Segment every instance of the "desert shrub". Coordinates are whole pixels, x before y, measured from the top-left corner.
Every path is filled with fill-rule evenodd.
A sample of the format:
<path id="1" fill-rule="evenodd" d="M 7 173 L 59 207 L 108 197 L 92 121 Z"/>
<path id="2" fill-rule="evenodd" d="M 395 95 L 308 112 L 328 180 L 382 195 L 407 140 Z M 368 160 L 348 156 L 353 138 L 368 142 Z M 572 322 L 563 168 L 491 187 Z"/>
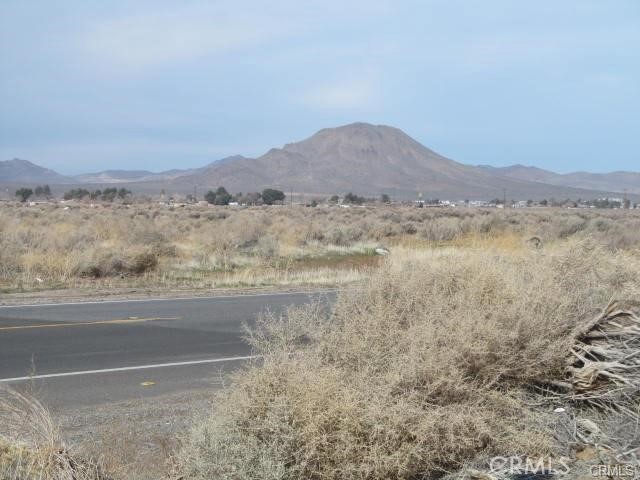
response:
<path id="1" fill-rule="evenodd" d="M 127 271 L 133 274 L 139 275 L 150 271 L 156 268 L 158 264 L 158 258 L 156 254 L 152 251 L 146 251 L 134 255 L 126 267 Z"/>
<path id="2" fill-rule="evenodd" d="M 411 235 L 412 235 L 418 232 L 416 225 L 412 222 L 408 222 L 403 224 L 402 225 L 402 232 L 406 234 Z"/>
<path id="3" fill-rule="evenodd" d="M 504 227 L 504 219 L 494 213 L 487 214 L 487 215 L 480 219 L 478 229 L 480 233 L 495 233 L 501 231 Z"/>
<path id="4" fill-rule="evenodd" d="M 637 283 L 638 257 L 608 252 L 591 244 L 575 243 L 553 251 L 512 254 L 470 251 L 415 257 L 391 258 L 363 289 L 342 292 L 331 310 L 319 304 L 289 310 L 284 317 L 266 317 L 250 335 L 250 342 L 263 361 L 236 375 L 233 385 L 219 397 L 216 411 L 191 431 L 178 458 L 185 479 L 404 479 L 433 478 L 477 459 L 497 455 L 553 455 L 558 452 L 547 414 L 532 410 L 525 400 L 529 386 L 538 380 L 561 378 L 579 321 L 605 305 L 613 295 L 640 299 Z"/>
<path id="5" fill-rule="evenodd" d="M 174 272 L 197 268 L 201 265 L 230 265 L 231 260 L 238 266 L 271 265 L 274 256 L 322 255 L 337 246 L 349 251 L 358 245 L 380 243 L 393 247 L 395 242 L 402 243 L 406 235 L 415 235 L 435 243 L 455 241 L 458 246 L 470 245 L 478 238 L 494 239 L 509 235 L 517 245 L 519 236 L 525 239 L 537 235 L 546 244 L 570 238 L 590 238 L 612 250 L 640 248 L 640 212 L 617 210 L 550 210 L 508 209 L 504 210 L 458 209 L 433 209 L 391 206 L 382 208 L 281 208 L 265 207 L 231 208 L 193 205 L 173 210 L 148 204 L 91 208 L 87 205 L 66 206 L 54 205 L 29 206 L 18 202 L 0 207 L 0 279 L 1 287 L 36 284 L 40 279 L 57 285 L 92 285 L 96 282 L 83 283 L 85 278 L 109 278 L 116 275 L 136 276 L 130 268 L 137 253 L 150 251 L 157 256 L 157 267 L 148 262 L 144 272 L 157 271 L 164 280 Z M 145 274 L 145 280 L 152 281 L 151 276 Z M 259 262 L 262 255 L 268 262 Z"/>
<path id="6" fill-rule="evenodd" d="M 325 238 L 325 233 L 322 229 L 315 226 L 309 225 L 303 235 L 303 243 L 306 244 L 314 242 L 322 242 Z"/>
<path id="7" fill-rule="evenodd" d="M 340 228 L 333 228 L 328 231 L 325 237 L 326 243 L 334 245 L 340 245 L 347 246 L 359 240 L 363 237 L 363 232 L 357 227 L 344 227 Z"/>
<path id="8" fill-rule="evenodd" d="M 110 478 L 100 463 L 90 458 L 83 458 L 69 451 L 62 439 L 47 409 L 34 398 L 2 386 L 0 390 L 0 478 L 10 480 L 106 480 Z"/>
<path id="9" fill-rule="evenodd" d="M 207 220 L 212 221 L 219 220 L 223 220 L 229 216 L 230 215 L 226 211 L 216 210 L 212 212 L 211 212 L 206 215 Z"/>
<path id="10" fill-rule="evenodd" d="M 403 229 L 393 222 L 392 224 L 381 224 L 383 225 L 369 227 L 366 231 L 369 231 L 371 236 L 376 240 L 380 240 L 386 238 L 398 236 Z"/>
<path id="11" fill-rule="evenodd" d="M 462 233 L 460 222 L 458 219 L 447 217 L 440 217 L 431 220 L 423 224 L 423 226 L 420 230 L 420 235 L 424 238 L 431 241 L 451 241 Z"/>
<path id="12" fill-rule="evenodd" d="M 277 239 L 272 236 L 262 236 L 257 242 L 253 250 L 254 254 L 260 257 L 268 259 L 275 257 L 278 253 L 279 247 Z"/>
<path id="13" fill-rule="evenodd" d="M 596 218 L 598 219 L 594 219 L 591 223 L 591 226 L 598 232 L 608 232 L 611 228 L 613 224 L 614 223 L 610 220 L 606 218 Z"/>
<path id="14" fill-rule="evenodd" d="M 158 266 L 158 255 L 152 250 L 144 250 L 137 252 L 131 252 L 99 250 L 101 251 L 91 253 L 77 263 L 75 269 L 75 273 L 80 276 L 95 278 L 101 278 L 119 275 L 140 275 L 153 270 Z"/>
<path id="15" fill-rule="evenodd" d="M 100 252 L 80 261 L 76 267 L 75 272 L 79 276 L 95 278 L 99 278 L 111 276 L 125 272 L 125 259 L 116 252 Z"/>
<path id="16" fill-rule="evenodd" d="M 557 236 L 560 238 L 566 238 L 580 232 L 586 228 L 588 222 L 586 222 L 583 218 L 577 217 L 570 217 L 563 219 L 565 220 L 558 225 L 558 229 Z"/>

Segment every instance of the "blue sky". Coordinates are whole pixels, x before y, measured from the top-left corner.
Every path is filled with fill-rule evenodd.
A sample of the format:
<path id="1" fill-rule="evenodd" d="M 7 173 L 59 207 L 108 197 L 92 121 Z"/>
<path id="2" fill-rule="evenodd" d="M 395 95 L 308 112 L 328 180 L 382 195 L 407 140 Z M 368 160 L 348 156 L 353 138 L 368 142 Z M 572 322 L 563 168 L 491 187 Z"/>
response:
<path id="1" fill-rule="evenodd" d="M 231 154 L 260 155 L 270 148 L 307 137 L 321 128 L 359 121 L 397 126 L 437 152 L 464 163 L 501 165 L 524 163 L 560 171 L 640 170 L 640 2 L 636 0 L 508 0 L 377 0 L 189 1 L 3 0 L 0 6 L 0 159 L 25 158 L 67 174 L 116 168 L 157 170 L 198 166 Z"/>

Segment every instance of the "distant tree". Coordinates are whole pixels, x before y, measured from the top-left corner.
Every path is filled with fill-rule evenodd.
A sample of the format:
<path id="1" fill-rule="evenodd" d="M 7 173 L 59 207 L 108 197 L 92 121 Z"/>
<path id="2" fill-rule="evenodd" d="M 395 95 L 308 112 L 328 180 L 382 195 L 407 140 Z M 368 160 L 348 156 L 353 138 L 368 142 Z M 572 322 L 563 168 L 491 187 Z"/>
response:
<path id="1" fill-rule="evenodd" d="M 33 194 L 34 193 L 32 189 L 23 187 L 19 189 L 15 192 L 15 196 L 19 198 L 22 203 L 26 202 Z"/>
<path id="2" fill-rule="evenodd" d="M 312 200 L 309 205 L 309 206 L 314 207 L 314 208 L 318 206 L 318 201 L 316 199 L 312 199 Z"/>
<path id="3" fill-rule="evenodd" d="M 285 197 L 284 192 L 275 189 L 267 188 L 262 191 L 262 198 L 265 204 L 272 205 L 276 202 L 280 201 L 284 201 Z"/>
<path id="4" fill-rule="evenodd" d="M 204 195 L 204 199 L 210 204 L 215 204 L 216 194 L 214 191 L 210 190 Z"/>
<path id="5" fill-rule="evenodd" d="M 131 190 L 129 190 L 125 188 L 120 188 L 117 193 L 117 197 L 122 200 L 123 200 L 132 194 Z"/>
<path id="6" fill-rule="evenodd" d="M 544 199 L 540 201 L 540 205 L 542 206 L 546 206 L 548 205 L 548 201 L 545 199 Z"/>
<path id="7" fill-rule="evenodd" d="M 102 194 L 102 190 L 98 189 L 93 191 L 90 193 L 90 199 L 92 200 L 96 200 L 100 198 Z"/>
<path id="8" fill-rule="evenodd" d="M 624 199 L 623 208 L 626 209 L 630 209 L 631 207 L 631 201 L 628 199 Z"/>
<path id="9" fill-rule="evenodd" d="M 81 188 L 76 188 L 78 189 L 73 189 L 67 192 L 65 192 L 63 197 L 65 200 L 78 199 L 83 199 L 83 198 L 91 195 L 91 191 L 90 193 L 87 189 Z"/>
<path id="10" fill-rule="evenodd" d="M 246 194 L 240 199 L 241 203 L 244 203 L 250 205 L 257 205 L 263 203 L 262 198 L 262 194 L 259 192 L 250 192 Z"/>
<path id="11" fill-rule="evenodd" d="M 36 197 L 45 197 L 47 198 L 51 196 L 51 191 L 49 185 L 45 185 L 41 186 L 40 185 L 35 187 L 34 193 Z"/>
<path id="12" fill-rule="evenodd" d="M 228 205 L 232 199 L 232 197 L 225 188 L 221 186 L 217 189 L 215 193 L 215 197 L 214 201 L 215 205 Z"/>
<path id="13" fill-rule="evenodd" d="M 339 201 L 339 196 L 337 195 L 332 195 L 328 200 L 329 203 L 337 204 Z"/>
<path id="14" fill-rule="evenodd" d="M 534 203 L 533 200 L 529 199 L 526 201 L 526 205 L 529 207 L 531 207 L 533 204 Z"/>
<path id="15" fill-rule="evenodd" d="M 109 202 L 113 202 L 118 194 L 118 189 L 114 187 L 110 188 L 107 188 L 102 191 L 101 200 Z"/>
<path id="16" fill-rule="evenodd" d="M 385 193 L 386 194 L 382 194 L 380 198 L 381 203 L 385 203 L 386 204 L 391 203 L 391 200 L 389 195 Z"/>
<path id="17" fill-rule="evenodd" d="M 352 193 L 351 191 L 344 196 L 343 202 L 346 203 L 353 204 L 357 204 L 359 205 L 364 203 L 366 199 L 365 198 Z"/>

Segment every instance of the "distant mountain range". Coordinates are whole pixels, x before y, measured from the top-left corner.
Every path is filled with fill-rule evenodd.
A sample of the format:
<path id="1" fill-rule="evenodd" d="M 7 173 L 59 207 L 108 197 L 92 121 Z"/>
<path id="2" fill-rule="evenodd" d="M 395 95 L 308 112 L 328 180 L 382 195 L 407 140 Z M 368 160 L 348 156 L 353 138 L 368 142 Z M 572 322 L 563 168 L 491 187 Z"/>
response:
<path id="1" fill-rule="evenodd" d="M 519 165 L 500 167 L 466 165 L 447 158 L 427 148 L 397 128 L 358 123 L 340 127 L 323 129 L 305 140 L 272 149 L 258 158 L 235 156 L 216 161 L 200 168 L 159 172 L 116 170 L 73 176 L 64 176 L 24 160 L 0 161 L 0 184 L 26 184 L 47 183 L 52 184 L 101 185 L 128 184 L 128 188 L 147 193 L 158 192 L 162 189 L 175 192 L 192 192 L 194 187 L 203 190 L 223 185 L 232 192 L 261 190 L 268 187 L 308 194 L 341 194 L 350 191 L 363 195 L 377 195 L 385 193 L 398 197 L 410 198 L 420 194 L 425 198 L 485 199 L 502 197 L 504 192 L 513 199 L 562 198 L 591 198 L 605 194 L 620 193 L 640 194 L 640 173 L 620 172 L 601 174 L 582 172 L 559 174 L 538 168 Z"/>
<path id="2" fill-rule="evenodd" d="M 61 175 L 54 171 L 37 165 L 29 161 L 20 159 L 15 159 L 6 161 L 0 161 L 0 183 L 6 184 L 21 183 L 31 184 L 34 183 L 46 183 L 55 184 L 76 183 L 72 178 Z"/>
<path id="3" fill-rule="evenodd" d="M 175 169 L 156 173 L 144 170 L 109 170 L 95 173 L 83 174 L 74 176 L 73 180 L 80 183 L 95 184 L 108 184 L 155 181 L 168 181 L 185 175 L 194 174 L 198 171 L 207 167 L 197 169 L 189 169 L 185 170 Z"/>
<path id="4" fill-rule="evenodd" d="M 540 182 L 555 185 L 594 190 L 600 190 L 640 194 L 640 172 L 618 171 L 607 173 L 576 172 L 561 174 L 535 167 L 517 164 L 511 166 L 503 167 L 479 166 L 490 173 L 521 180 Z"/>

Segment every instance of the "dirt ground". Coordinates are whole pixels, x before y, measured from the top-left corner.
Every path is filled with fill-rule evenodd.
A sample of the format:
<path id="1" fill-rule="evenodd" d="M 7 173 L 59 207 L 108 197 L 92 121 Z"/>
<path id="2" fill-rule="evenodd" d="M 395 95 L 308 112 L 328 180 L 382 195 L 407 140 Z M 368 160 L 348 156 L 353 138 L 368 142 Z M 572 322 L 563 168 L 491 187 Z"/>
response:
<path id="1" fill-rule="evenodd" d="M 210 412 L 214 399 L 214 391 L 198 390 L 154 397 L 140 400 L 132 400 L 95 406 L 78 408 L 71 410 L 60 410 L 51 412 L 55 420 L 59 424 L 62 435 L 70 449 L 84 455 L 102 459 L 110 472 L 114 472 L 118 478 L 134 480 L 156 480 L 165 477 L 171 469 L 171 459 L 179 444 L 181 437 L 198 418 Z"/>
<path id="2" fill-rule="evenodd" d="M 56 303 L 67 303 L 96 301 L 94 302 L 121 300 L 139 300 L 165 298 L 206 297 L 237 295 L 250 295 L 258 293 L 291 293 L 312 291 L 316 292 L 319 288 L 289 288 L 275 287 L 253 288 L 246 287 L 233 289 L 178 289 L 128 288 L 116 289 L 112 288 L 103 290 L 93 289 L 69 289 L 34 291 L 25 293 L 0 294 L 0 306 L 24 305 Z"/>

